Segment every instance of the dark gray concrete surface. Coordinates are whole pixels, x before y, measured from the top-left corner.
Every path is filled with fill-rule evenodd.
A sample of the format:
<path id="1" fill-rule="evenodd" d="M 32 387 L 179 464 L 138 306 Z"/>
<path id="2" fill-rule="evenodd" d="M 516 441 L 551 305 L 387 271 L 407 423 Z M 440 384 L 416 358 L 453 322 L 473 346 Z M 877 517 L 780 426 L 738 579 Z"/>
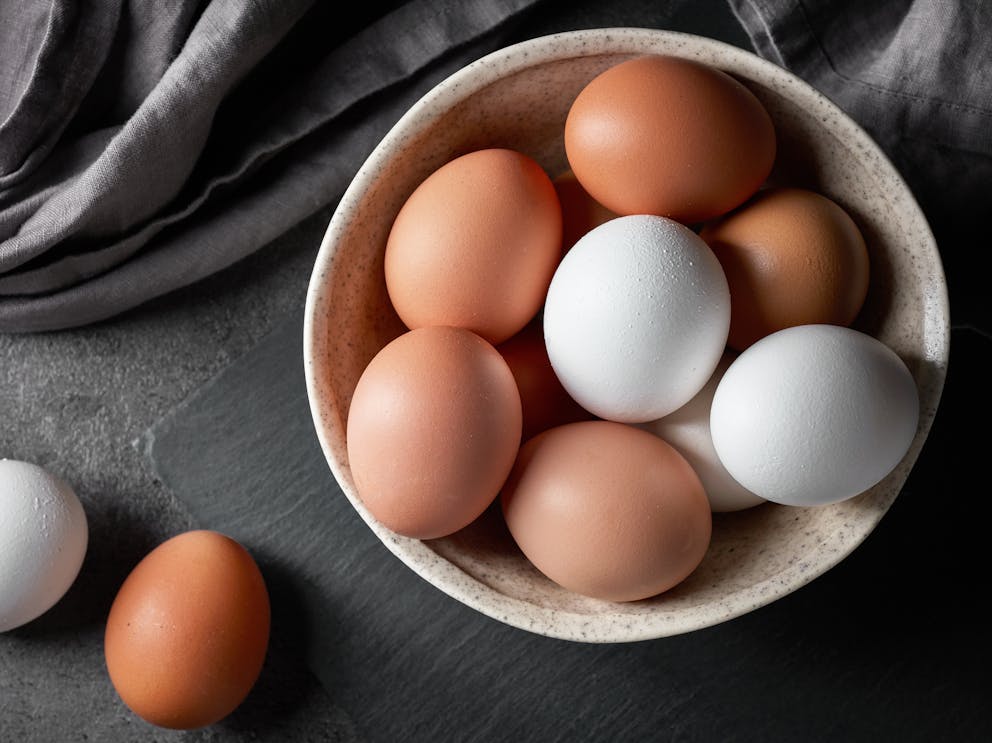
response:
<path id="1" fill-rule="evenodd" d="M 978 374 L 954 376 L 934 434 L 897 503 L 867 541 L 839 565 L 801 590 L 734 620 L 686 634 L 636 643 L 598 645 L 554 640 L 487 618 L 432 587 L 401 563 L 373 534 L 335 484 L 315 437 L 304 384 L 302 313 L 295 313 L 145 434 L 145 450 L 163 481 L 182 498 L 197 522 L 236 537 L 256 555 L 273 597 L 273 637 L 301 656 L 368 743 L 451 740 L 493 743 L 605 743 L 646 740 L 833 743 L 942 741 L 951 730 L 956 741 L 984 740 L 992 734 L 992 718 L 983 714 L 982 685 L 989 645 L 968 591 L 931 601 L 918 590 L 952 572 L 968 585 L 978 574 L 979 525 L 962 521 L 963 503 L 933 508 L 948 460 L 948 424 L 980 380 Z M 979 359 L 982 341 L 958 332 L 964 359 Z M 925 534 L 926 550 L 914 542 Z"/>
<path id="2" fill-rule="evenodd" d="M 984 524 L 971 511 L 983 442 L 960 435 L 960 422 L 975 418 L 974 400 L 983 400 L 990 352 L 987 300 L 976 273 L 949 259 L 947 266 L 957 320 L 946 395 L 924 455 L 892 510 L 864 546 L 810 587 L 730 624 L 671 640 L 627 647 L 573 647 L 536 638 L 477 617 L 417 583 L 404 600 L 457 625 L 489 649 L 465 649 L 502 670 L 498 677 L 465 677 L 492 698 L 493 715 L 535 715 L 544 739 L 611 740 L 610 730 L 644 734 L 637 720 L 659 720 L 655 740 L 989 740 L 992 722 L 987 706 L 989 647 L 983 614 L 970 587 L 987 585 Z M 90 522 L 90 547 L 79 578 L 62 601 L 35 622 L 0 636 L 0 741 L 361 741 L 393 737 L 418 740 L 395 715 L 421 707 L 439 711 L 429 730 L 445 740 L 459 740 L 458 715 L 479 714 L 479 699 L 447 705 L 416 680 L 436 675 L 462 651 L 451 647 L 421 675 L 406 665 L 380 686 L 366 663 L 389 658 L 389 647 L 371 647 L 391 631 L 390 627 L 340 628 L 343 650 L 328 663 L 351 663 L 325 686 L 312 674 L 299 639 L 276 631 L 260 681 L 243 705 L 223 722 L 200 731 L 172 732 L 147 725 L 125 708 L 110 684 L 103 661 L 103 626 L 116 590 L 134 564 L 159 542 L 208 518 L 222 524 L 225 515 L 188 502 L 160 482 L 147 454 L 148 433 L 174 414 L 181 423 L 183 403 L 203 404 L 231 393 L 229 370 L 251 370 L 261 342 L 301 309 L 314 257 L 330 212 L 326 209 L 247 260 L 214 277 L 107 322 L 71 331 L 33 335 L 0 335 L 0 456 L 35 462 L 64 477 L 77 490 Z M 673 28 L 747 44 L 722 1 L 593 3 L 559 5 L 515 32 L 521 38 L 571 27 L 638 25 Z M 941 245 L 975 251 L 975 230 L 933 211 Z M 343 595 L 342 604 L 382 598 L 382 585 L 407 580 L 403 567 L 383 559 L 379 593 Z M 623 684 L 597 684 L 626 665 L 631 674 Z M 427 646 L 406 648 L 396 658 L 431 658 Z M 546 667 L 526 671 L 551 644 L 556 649 Z M 562 717 L 561 709 L 585 704 L 581 717 Z M 565 679 L 553 664 L 557 656 L 573 676 Z M 440 686 L 458 690 L 457 677 Z"/>
<path id="3" fill-rule="evenodd" d="M 205 730 L 181 733 L 154 728 L 136 717 L 119 700 L 108 678 L 103 657 L 103 632 L 106 616 L 120 583 L 138 560 L 162 540 L 195 525 L 188 511 L 154 476 L 139 444 L 143 431 L 242 354 L 304 300 L 309 273 L 329 212 L 311 218 L 255 256 L 211 278 L 112 321 L 76 330 L 33 335 L 0 335 L 0 456 L 34 462 L 60 475 L 74 487 L 86 510 L 90 531 L 89 549 L 78 579 L 63 600 L 36 621 L 0 636 L 0 741 L 261 740 L 356 740 L 350 721 L 296 657 L 273 646 L 264 675 L 248 701 L 230 718 Z"/>

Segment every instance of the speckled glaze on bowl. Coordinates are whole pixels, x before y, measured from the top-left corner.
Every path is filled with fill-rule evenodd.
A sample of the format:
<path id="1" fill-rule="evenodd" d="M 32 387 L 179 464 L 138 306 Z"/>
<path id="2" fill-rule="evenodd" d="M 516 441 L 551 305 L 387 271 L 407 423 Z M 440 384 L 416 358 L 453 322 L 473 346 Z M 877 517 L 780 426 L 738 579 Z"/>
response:
<path id="1" fill-rule="evenodd" d="M 359 170 L 331 219 L 316 260 L 307 296 L 304 333 L 306 384 L 317 434 L 333 475 L 362 518 L 392 552 L 420 576 L 450 596 L 501 622 L 551 637 L 588 642 L 636 641 L 678 634 L 719 623 L 761 607 L 801 587 L 839 562 L 867 537 L 896 498 L 922 448 L 940 400 L 949 352 L 949 313 L 946 285 L 937 246 L 922 212 L 900 176 L 871 138 L 836 106 L 800 79 L 744 50 L 703 37 L 650 29 L 613 28 L 570 32 L 538 38 L 499 50 L 463 68 L 430 91 L 399 120 Z M 631 603 L 612 603 L 579 596 L 558 587 L 533 568 L 514 545 L 495 506 L 466 529 L 443 539 L 423 541 L 398 536 L 379 524 L 364 507 L 352 482 L 345 441 L 348 407 L 358 378 L 377 350 L 405 330 L 390 306 L 383 277 L 383 252 L 392 221 L 405 199 L 427 175 L 451 158 L 482 147 L 510 147 L 534 156 L 552 176 L 566 169 L 562 129 L 571 102 L 585 83 L 610 65 L 647 52 L 692 58 L 726 71 L 745 83 L 766 106 L 775 122 L 779 146 L 771 181 L 812 187 L 843 205 L 863 230 L 870 252 L 872 272 L 868 300 L 854 326 L 884 341 L 909 365 L 922 398 L 919 428 L 907 456 L 891 474 L 865 494 L 837 504 L 806 509 L 768 504 L 737 513 L 715 515 L 712 544 L 703 562 L 687 580 L 663 595 Z"/>

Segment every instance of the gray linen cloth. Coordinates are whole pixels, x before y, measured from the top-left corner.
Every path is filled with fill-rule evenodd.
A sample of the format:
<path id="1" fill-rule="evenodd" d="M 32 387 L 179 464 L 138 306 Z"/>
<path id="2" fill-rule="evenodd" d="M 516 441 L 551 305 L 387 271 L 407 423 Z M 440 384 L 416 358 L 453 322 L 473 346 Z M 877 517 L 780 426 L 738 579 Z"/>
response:
<path id="1" fill-rule="evenodd" d="M 0 0 L 0 332 L 40 331 L 82 325 L 103 319 L 208 275 L 257 250 L 307 216 L 337 199 L 375 142 L 430 83 L 489 50 L 482 36 L 510 20 L 534 0 L 364 3 L 343 14 L 337 3 L 302 0 L 94 0 L 84 5 L 70 0 Z"/>
<path id="2" fill-rule="evenodd" d="M 987 0 L 888 0 L 879 3 L 860 0 L 730 0 L 731 6 L 760 55 L 796 73 L 820 90 L 861 124 L 883 148 L 908 183 L 922 207 L 937 238 L 949 286 L 952 326 L 989 337 L 992 332 L 992 306 L 988 301 L 985 247 L 989 243 L 987 222 L 992 211 L 992 3 Z"/>
<path id="3" fill-rule="evenodd" d="M 362 161 L 393 122 L 433 83 L 501 43 L 497 30 L 520 19 L 539 0 L 443 0 L 361 4 L 344 23 L 336 3 L 307 0 L 90 0 L 0 0 L 0 332 L 40 331 L 77 326 L 105 319 L 219 270 L 258 249 L 307 216 L 335 202 Z M 865 3 L 854 0 L 729 0 L 759 53 L 809 80 L 867 128 L 891 156 L 922 201 L 943 246 L 972 239 L 990 205 L 992 73 L 992 2 L 926 0 Z"/>

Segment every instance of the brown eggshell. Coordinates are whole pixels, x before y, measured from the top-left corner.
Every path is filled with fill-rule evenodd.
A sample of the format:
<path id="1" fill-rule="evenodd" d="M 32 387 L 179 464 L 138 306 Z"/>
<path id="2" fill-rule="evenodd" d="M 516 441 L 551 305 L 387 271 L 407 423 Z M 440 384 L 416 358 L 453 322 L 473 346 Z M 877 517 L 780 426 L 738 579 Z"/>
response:
<path id="1" fill-rule="evenodd" d="M 549 359 L 544 341 L 542 324 L 539 317 L 514 336 L 498 346 L 497 349 L 506 361 L 515 379 L 521 398 L 523 421 L 522 441 L 526 441 L 535 435 L 553 427 L 567 423 L 591 419 L 595 417 L 576 402 L 566 391 L 556 375 Z"/>
<path id="2" fill-rule="evenodd" d="M 536 161 L 521 153 L 506 149 L 487 149 L 472 152 L 448 162 L 423 181 L 406 201 L 393 223 L 385 251 L 385 277 L 390 300 L 408 329 L 434 325 L 450 325 L 469 329 L 496 344 L 516 333 L 538 312 L 561 254 L 561 209 L 552 181 Z"/>
<path id="3" fill-rule="evenodd" d="M 657 436 L 625 424 L 606 421 L 586 421 L 553 428 L 525 443 L 500 498 L 507 526 L 526 557 L 551 580 L 576 593 L 611 601 L 633 601 L 665 592 L 686 578 L 699 565 L 709 545 L 712 525 L 711 509 L 699 479 L 685 459 L 672 447 Z"/>
<path id="4" fill-rule="evenodd" d="M 349 461 L 358 494 L 369 511 L 383 524 L 399 534 L 424 539 L 445 536 L 471 523 L 495 499 L 513 464 L 520 443 L 522 420 L 520 397 L 514 378 L 504 359 L 492 345 L 469 330 L 445 326 L 429 326 L 407 332 L 386 345 L 367 366 L 356 386 L 347 421 L 347 446 Z"/>
<path id="5" fill-rule="evenodd" d="M 591 197 L 578 181 L 573 172 L 569 170 L 555 178 L 554 183 L 561 206 L 563 222 L 562 252 L 566 253 L 580 238 L 595 227 L 618 216 Z"/>
<path id="6" fill-rule="evenodd" d="M 846 326 L 851 324 L 864 303 L 869 283 L 869 258 L 862 234 L 850 216 L 837 204 L 823 195 L 801 188 L 777 188 L 760 191 L 752 200 L 732 213 L 704 227 L 700 234 L 714 251 L 726 274 L 731 294 L 731 323 L 727 345 L 741 352 L 759 339 L 776 331 L 797 325 L 822 323 Z"/>
<path id="7" fill-rule="evenodd" d="M 601 204 L 620 215 L 655 214 L 690 224 L 718 216 L 738 206 L 756 191 L 769 174 L 775 158 L 776 140 L 772 119 L 755 95 L 732 76 L 703 63 L 662 55 L 645 55 L 616 65 L 599 74 L 584 87 L 571 106 L 565 125 L 565 145 L 568 162 L 582 186 Z"/>
<path id="8" fill-rule="evenodd" d="M 120 588 L 109 613 L 105 633 L 105 658 L 111 681 L 124 703 L 146 721 L 165 728 L 190 729 L 211 725 L 227 716 L 245 699 L 260 674 L 266 654 L 270 627 L 270 604 L 264 580 L 251 555 L 237 541 L 214 531 L 196 530 L 177 535 L 155 548 L 134 568 Z"/>

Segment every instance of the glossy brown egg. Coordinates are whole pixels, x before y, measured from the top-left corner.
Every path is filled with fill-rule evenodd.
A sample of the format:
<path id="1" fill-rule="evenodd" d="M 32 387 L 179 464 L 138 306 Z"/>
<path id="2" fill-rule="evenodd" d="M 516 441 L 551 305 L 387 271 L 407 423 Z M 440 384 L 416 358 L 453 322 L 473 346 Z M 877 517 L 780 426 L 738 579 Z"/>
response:
<path id="1" fill-rule="evenodd" d="M 578 181 L 573 172 L 569 170 L 555 178 L 554 183 L 561 206 L 563 223 L 562 249 L 564 254 L 583 236 L 595 227 L 618 216 L 591 197 Z"/>
<path id="2" fill-rule="evenodd" d="M 522 441 L 526 441 L 535 435 L 553 427 L 567 423 L 593 419 L 593 415 L 578 404 L 566 391 L 556 375 L 549 359 L 544 340 L 542 324 L 539 319 L 532 322 L 521 331 L 497 347 L 512 372 L 520 394 L 523 418 Z"/>
<path id="3" fill-rule="evenodd" d="M 192 729 L 217 723 L 241 704 L 257 680 L 266 656 L 270 625 L 270 604 L 264 580 L 250 553 L 236 541 L 215 531 L 195 530 L 173 537 L 150 552 L 131 572 L 119 590 L 110 611 L 105 632 L 105 658 L 111 681 L 124 703 L 146 721 L 165 728 Z"/>
<path id="4" fill-rule="evenodd" d="M 731 323 L 727 345 L 741 352 L 761 338 L 776 331 L 799 325 L 824 323 L 845 326 L 852 323 L 866 299 L 869 280 L 869 258 L 862 234 L 850 216 L 837 203 L 822 195 L 802 188 L 777 188 L 760 191 L 751 201 L 732 213 L 705 226 L 700 234 L 714 251 L 726 274 L 731 296 Z"/>
<path id="5" fill-rule="evenodd" d="M 372 515 L 398 534 L 424 539 L 444 536 L 464 527 L 480 515 L 497 496 L 513 464 L 520 443 L 522 419 L 520 397 L 514 378 L 504 359 L 492 345 L 469 330 L 445 326 L 428 326 L 407 332 L 386 345 L 366 367 L 354 391 L 347 422 L 347 448 L 350 467 L 359 497 Z"/>
<path id="6" fill-rule="evenodd" d="M 646 598 L 668 590 L 686 578 L 700 563 L 709 545 L 712 526 L 711 508 L 697 474 L 677 451 L 657 436 L 629 425 L 607 421 L 585 421 L 552 428 L 525 443 L 500 498 L 507 526 L 524 555 L 551 580 L 576 593 L 611 601 L 630 601 Z"/>
<path id="7" fill-rule="evenodd" d="M 450 325 L 468 329 L 497 344 L 520 330 L 538 312 L 561 254 L 561 210 L 554 186 L 540 165 L 526 154 L 499 148 L 474 151 L 448 162 L 425 179 L 403 205 L 392 226 L 385 251 L 385 277 L 390 300 L 405 325 L 411 329 L 432 325 Z"/>
<path id="8" fill-rule="evenodd" d="M 663 55 L 645 55 L 618 64 L 597 75 L 579 92 L 568 113 L 564 134 L 567 159 L 579 182 L 598 202 L 620 215 L 656 214 L 689 224 L 707 220 L 731 210 L 752 195 L 769 175 L 776 153 L 776 140 L 772 119 L 756 96 L 744 84 L 716 68 L 694 61 Z"/>

